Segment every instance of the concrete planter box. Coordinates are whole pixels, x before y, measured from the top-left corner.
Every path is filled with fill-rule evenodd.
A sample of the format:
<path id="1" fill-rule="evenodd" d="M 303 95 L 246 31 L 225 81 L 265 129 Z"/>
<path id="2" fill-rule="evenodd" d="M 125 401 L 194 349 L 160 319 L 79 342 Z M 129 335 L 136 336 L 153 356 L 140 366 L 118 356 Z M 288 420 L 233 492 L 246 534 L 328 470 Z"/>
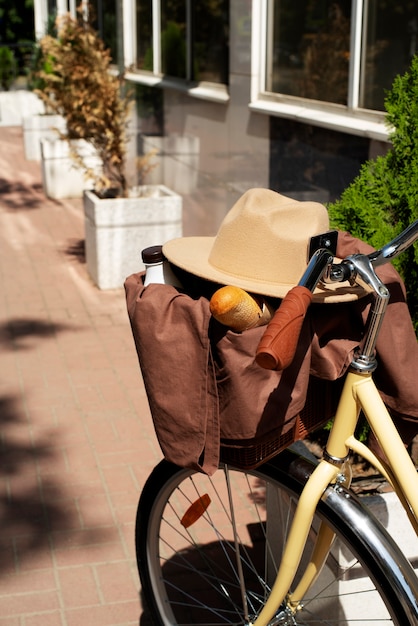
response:
<path id="1" fill-rule="evenodd" d="M 58 139 L 54 140 L 44 139 L 41 142 L 42 175 L 44 190 L 47 196 L 52 199 L 71 198 L 82 198 L 84 190 L 93 187 L 92 180 L 85 180 L 84 171 L 75 164 L 70 155 L 70 149 L 67 141 Z M 101 166 L 101 162 L 94 150 L 88 143 L 83 140 L 75 140 L 81 153 L 86 167 L 99 170 Z"/>
<path id="2" fill-rule="evenodd" d="M 86 240 L 86 261 L 89 274 L 97 286 L 101 289 L 121 288 L 127 276 L 144 269 L 140 251 L 149 246 L 162 244 L 171 239 L 182 236 L 182 197 L 162 185 L 148 186 L 153 196 L 109 199 L 100 199 L 91 191 L 84 191 L 85 234 Z"/>
<path id="3" fill-rule="evenodd" d="M 30 161 L 41 161 L 41 140 L 46 139 L 51 140 L 58 140 L 58 135 L 57 131 L 65 132 L 66 128 L 66 122 L 62 116 L 53 114 L 46 114 L 42 115 L 33 115 L 24 117 L 22 122 L 25 158 Z"/>
<path id="4" fill-rule="evenodd" d="M 24 89 L 20 89 L 15 91 L 0 92 L 0 126 L 22 126 L 23 122 L 23 118 L 29 115 L 36 115 L 44 113 L 44 103 L 32 92 Z"/>

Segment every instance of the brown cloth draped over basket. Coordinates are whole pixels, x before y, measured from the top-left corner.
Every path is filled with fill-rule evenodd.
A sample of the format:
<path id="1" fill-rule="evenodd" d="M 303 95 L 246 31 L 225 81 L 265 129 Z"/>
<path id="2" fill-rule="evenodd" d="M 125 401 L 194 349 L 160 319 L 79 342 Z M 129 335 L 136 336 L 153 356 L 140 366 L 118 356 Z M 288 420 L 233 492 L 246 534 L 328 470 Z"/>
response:
<path id="1" fill-rule="evenodd" d="M 295 359 L 289 368 L 282 372 L 264 370 L 254 362 L 255 350 L 266 327 L 258 327 L 237 334 L 211 319 L 208 297 L 187 294 L 169 285 L 151 285 L 143 288 L 143 274 L 135 274 L 127 278 L 125 285 L 128 312 L 156 433 L 165 458 L 181 467 L 191 467 L 210 474 L 216 470 L 221 458 L 242 466 L 254 467 L 294 441 L 304 437 L 333 415 L 344 375 L 361 340 L 371 301 L 369 297 L 350 302 L 330 304 L 312 304 L 305 319 Z M 391 264 L 378 269 L 379 276 L 389 289 L 391 297 L 377 345 L 378 367 L 374 375 L 375 382 L 405 441 L 411 440 L 418 430 L 418 346 L 406 302 L 404 285 Z M 337 256 L 341 258 L 353 253 L 369 253 L 373 248 L 341 231 L 338 236 Z"/>

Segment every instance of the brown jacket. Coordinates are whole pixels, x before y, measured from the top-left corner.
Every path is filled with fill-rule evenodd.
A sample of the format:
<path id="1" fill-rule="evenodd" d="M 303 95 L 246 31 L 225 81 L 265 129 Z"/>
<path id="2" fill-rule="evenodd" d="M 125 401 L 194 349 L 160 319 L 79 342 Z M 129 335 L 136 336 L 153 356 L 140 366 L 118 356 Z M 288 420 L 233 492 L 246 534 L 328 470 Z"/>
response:
<path id="1" fill-rule="evenodd" d="M 256 328 L 239 333 L 226 329 L 211 318 L 208 299 L 195 293 L 191 296 L 168 285 L 151 285 L 143 288 L 143 274 L 135 274 L 127 278 L 125 285 L 128 312 L 155 428 L 164 456 L 180 466 L 191 467 L 210 473 L 217 469 L 221 439 L 251 439 L 279 429 L 283 434 L 293 427 L 297 415 L 304 406 L 309 382 L 316 378 L 335 382 L 343 376 L 361 339 L 370 304 L 369 297 L 351 303 L 311 305 L 304 323 L 295 359 L 289 368 L 282 372 L 263 370 L 254 361 L 256 348 L 265 328 Z M 391 298 L 377 345 L 379 365 L 374 377 L 385 403 L 401 416 L 409 431 L 409 439 L 418 431 L 418 347 L 405 299 L 404 287 L 393 266 L 387 265 L 379 269 L 380 277 L 390 290 Z M 368 253 L 372 248 L 346 233 L 339 233 L 337 254 L 340 258 L 357 252 Z M 330 416 L 319 413 L 318 423 Z"/>

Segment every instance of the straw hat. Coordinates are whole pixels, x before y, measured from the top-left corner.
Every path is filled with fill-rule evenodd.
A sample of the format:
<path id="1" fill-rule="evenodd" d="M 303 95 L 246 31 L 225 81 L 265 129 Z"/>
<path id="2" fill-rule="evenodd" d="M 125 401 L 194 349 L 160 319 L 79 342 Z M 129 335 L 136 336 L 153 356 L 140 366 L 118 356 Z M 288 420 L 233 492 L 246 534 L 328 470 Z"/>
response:
<path id="1" fill-rule="evenodd" d="M 329 231 L 328 213 L 324 205 L 314 202 L 299 202 L 267 189 L 257 188 L 246 191 L 224 218 L 216 237 L 185 237 L 172 240 L 163 245 L 163 253 L 171 263 L 197 276 L 217 283 L 236 286 L 253 293 L 283 298 L 290 289 L 298 283 L 307 266 L 310 237 Z M 367 294 L 361 287 L 351 287 L 348 283 L 337 283 L 329 285 L 320 284 L 314 294 L 314 301 L 331 303 L 354 300 Z"/>

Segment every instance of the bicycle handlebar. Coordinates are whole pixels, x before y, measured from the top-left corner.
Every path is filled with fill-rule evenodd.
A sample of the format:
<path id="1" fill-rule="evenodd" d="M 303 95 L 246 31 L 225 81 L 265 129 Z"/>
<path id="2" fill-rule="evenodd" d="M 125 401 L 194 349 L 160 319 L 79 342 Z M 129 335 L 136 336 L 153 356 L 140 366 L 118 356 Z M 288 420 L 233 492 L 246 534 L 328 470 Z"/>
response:
<path id="1" fill-rule="evenodd" d="M 339 264 L 333 264 L 333 255 L 326 249 L 317 250 L 312 257 L 303 276 L 297 286 L 291 289 L 285 297 L 266 329 L 257 349 L 256 362 L 263 368 L 273 370 L 282 370 L 289 366 L 293 360 L 306 313 L 312 300 L 314 290 L 319 282 L 359 282 L 372 289 L 378 302 L 373 311 L 375 318 L 372 328 L 372 335 L 365 341 L 366 349 L 363 355 L 365 361 L 372 358 L 377 337 L 389 297 L 389 292 L 377 276 L 374 268 L 390 261 L 402 253 L 418 239 L 418 219 L 398 236 L 379 250 L 366 255 L 357 254 L 349 256 Z"/>
<path id="2" fill-rule="evenodd" d="M 265 369 L 280 370 L 287 368 L 293 360 L 305 316 L 313 297 L 313 292 L 325 271 L 331 265 L 333 258 L 332 253 L 326 249 L 320 249 L 313 254 L 303 275 L 297 286 L 292 288 L 287 294 L 279 307 L 270 321 L 257 349 L 256 356 L 256 362 Z"/>

